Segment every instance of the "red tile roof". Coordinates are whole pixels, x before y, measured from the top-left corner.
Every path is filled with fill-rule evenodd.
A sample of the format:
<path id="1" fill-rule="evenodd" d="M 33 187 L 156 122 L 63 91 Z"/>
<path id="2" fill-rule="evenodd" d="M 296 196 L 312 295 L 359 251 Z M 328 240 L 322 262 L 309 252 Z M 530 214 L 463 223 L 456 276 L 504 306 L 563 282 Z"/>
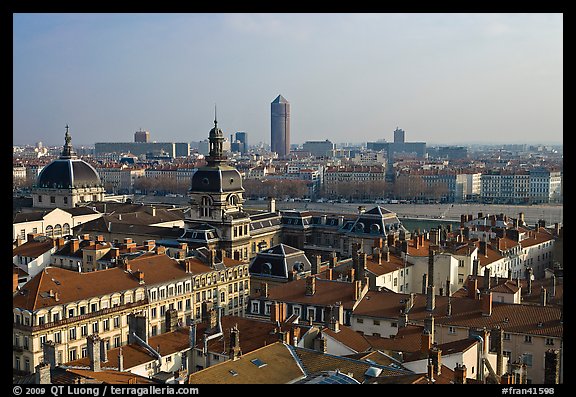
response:
<path id="1" fill-rule="evenodd" d="M 45 241 L 38 241 L 32 240 L 25 243 L 13 249 L 13 256 L 20 256 L 27 257 L 36 258 L 41 255 L 54 248 L 54 241 L 48 237 Z"/>
<path id="2" fill-rule="evenodd" d="M 345 309 L 351 309 L 355 303 L 354 296 L 355 283 L 316 278 L 316 290 L 314 295 L 308 296 L 305 294 L 306 290 L 306 279 L 302 278 L 282 285 L 275 286 L 270 288 L 268 299 L 287 303 L 291 302 L 314 305 L 332 305 L 336 302 L 340 301 Z"/>
<path id="3" fill-rule="evenodd" d="M 160 354 L 164 357 L 185 350 L 189 348 L 189 327 L 182 327 L 174 331 L 153 336 L 148 338 L 148 343 L 154 350 L 159 348 Z M 136 343 L 122 346 L 123 364 L 125 369 L 133 368 L 151 361 L 156 360 L 156 356 L 143 347 Z M 118 356 L 120 351 L 120 347 L 108 349 L 107 356 L 108 361 L 100 364 L 102 369 L 118 369 Z M 68 362 L 65 365 L 69 366 L 88 367 L 90 364 L 89 356 Z"/>
<path id="4" fill-rule="evenodd" d="M 366 266 L 369 271 L 377 276 L 383 275 L 404 268 L 404 261 L 400 258 L 395 255 L 390 254 L 390 261 L 385 261 L 385 257 L 384 254 L 379 265 L 376 259 L 372 257 L 368 257 L 366 262 Z M 407 267 L 411 267 L 413 264 L 409 263 L 405 263 Z"/>
<path id="5" fill-rule="evenodd" d="M 321 332 L 328 335 L 334 339 L 340 342 L 344 345 L 358 352 L 364 352 L 370 349 L 371 345 L 365 338 L 364 336 L 348 327 L 340 324 L 339 328 L 339 332 L 333 332 L 330 328 L 324 327 Z"/>
<path id="6" fill-rule="evenodd" d="M 562 312 L 561 308 L 553 306 L 544 306 L 528 304 L 512 304 L 493 302 L 491 316 L 482 316 L 482 301 L 474 299 L 451 297 L 452 315 L 446 316 L 447 310 L 448 296 L 436 296 L 436 306 L 433 312 L 436 324 L 455 326 L 483 328 L 494 328 L 499 325 L 505 332 L 559 337 L 563 336 L 563 326 L 560 320 Z M 407 294 L 398 294 L 387 292 L 369 291 L 354 310 L 354 315 L 381 318 L 398 318 L 401 309 L 406 306 L 399 301 L 409 298 Z M 416 294 L 413 308 L 407 313 L 410 321 L 422 321 L 431 313 L 426 310 L 426 295 Z"/>

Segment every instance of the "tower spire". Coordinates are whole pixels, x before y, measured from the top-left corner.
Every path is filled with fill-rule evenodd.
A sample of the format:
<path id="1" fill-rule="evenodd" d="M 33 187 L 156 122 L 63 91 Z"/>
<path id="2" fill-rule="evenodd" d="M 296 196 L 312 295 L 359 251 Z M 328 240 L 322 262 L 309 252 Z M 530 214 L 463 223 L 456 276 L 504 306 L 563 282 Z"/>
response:
<path id="1" fill-rule="evenodd" d="M 69 126 L 70 125 L 66 124 L 65 129 L 65 143 L 63 147 L 63 150 L 61 154 L 61 158 L 71 158 L 75 156 L 75 154 L 73 148 L 71 144 L 71 137 L 69 133 Z"/>
<path id="2" fill-rule="evenodd" d="M 209 155 L 207 158 L 208 164 L 212 166 L 216 166 L 220 164 L 226 160 L 226 156 L 224 155 L 223 146 L 224 137 L 223 136 L 222 130 L 218 128 L 217 123 L 217 108 L 215 103 L 214 108 L 214 128 L 210 131 L 209 136 L 209 148 L 210 146 Z"/>

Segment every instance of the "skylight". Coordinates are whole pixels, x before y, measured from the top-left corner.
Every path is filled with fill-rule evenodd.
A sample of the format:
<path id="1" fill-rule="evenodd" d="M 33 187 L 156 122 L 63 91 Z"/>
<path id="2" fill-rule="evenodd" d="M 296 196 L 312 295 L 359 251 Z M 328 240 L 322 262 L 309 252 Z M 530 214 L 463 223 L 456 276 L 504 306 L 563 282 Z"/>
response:
<path id="1" fill-rule="evenodd" d="M 250 360 L 250 361 L 259 368 L 261 368 L 267 365 L 267 363 L 266 363 L 261 360 L 257 358 L 255 359 Z"/>

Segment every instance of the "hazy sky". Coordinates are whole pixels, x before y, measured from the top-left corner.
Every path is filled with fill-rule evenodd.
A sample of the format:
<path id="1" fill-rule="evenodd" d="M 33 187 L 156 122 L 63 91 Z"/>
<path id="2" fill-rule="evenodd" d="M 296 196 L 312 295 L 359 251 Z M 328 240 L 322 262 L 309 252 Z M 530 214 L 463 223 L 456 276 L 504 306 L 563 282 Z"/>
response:
<path id="1" fill-rule="evenodd" d="M 563 143 L 563 15 L 559 13 L 452 13 L 362 14 L 356 13 L 306 14 L 13 14 L 13 144 L 32 144 L 40 140 L 46 145 L 63 145 L 65 125 L 69 123 L 73 145 L 133 141 L 135 131 L 141 128 L 150 131 L 152 141 L 196 141 L 205 139 L 213 125 L 215 102 L 218 110 L 218 122 L 227 137 L 235 131 L 247 131 L 250 144 L 270 141 L 270 104 L 280 93 L 291 103 L 291 143 L 329 139 L 335 142 L 362 142 L 384 139 L 392 141 L 395 127 L 405 129 L 407 141 L 422 141 L 432 144 L 487 143 Z"/>

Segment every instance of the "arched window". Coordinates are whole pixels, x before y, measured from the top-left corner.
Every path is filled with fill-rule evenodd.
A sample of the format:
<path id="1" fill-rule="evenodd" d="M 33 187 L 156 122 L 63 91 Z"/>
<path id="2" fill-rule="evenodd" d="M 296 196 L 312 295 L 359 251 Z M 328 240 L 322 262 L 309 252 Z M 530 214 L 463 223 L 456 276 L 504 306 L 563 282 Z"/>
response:
<path id="1" fill-rule="evenodd" d="M 47 226 L 45 232 L 46 236 L 49 237 L 53 237 L 53 227 L 51 226 Z"/>
<path id="2" fill-rule="evenodd" d="M 231 206 L 237 206 L 238 202 L 238 197 L 235 195 L 233 194 L 229 196 L 228 201 Z"/>
<path id="3" fill-rule="evenodd" d="M 201 199 L 200 215 L 204 217 L 210 217 L 211 215 L 211 201 L 210 197 L 204 195 Z"/>
<path id="4" fill-rule="evenodd" d="M 380 230 L 380 226 L 377 224 L 372 224 L 370 227 L 370 232 L 373 234 L 378 234 Z"/>
<path id="5" fill-rule="evenodd" d="M 53 232 L 54 237 L 57 237 L 62 235 L 62 228 L 60 224 L 56 224 L 58 225 L 55 225 Z"/>
<path id="6" fill-rule="evenodd" d="M 67 223 L 66 222 L 63 226 L 62 233 L 63 231 L 63 235 L 69 235 L 70 233 L 70 225 Z"/>
<path id="7" fill-rule="evenodd" d="M 262 267 L 262 274 L 271 274 L 272 267 L 271 263 L 267 263 L 269 262 L 265 263 L 264 263 Z"/>

